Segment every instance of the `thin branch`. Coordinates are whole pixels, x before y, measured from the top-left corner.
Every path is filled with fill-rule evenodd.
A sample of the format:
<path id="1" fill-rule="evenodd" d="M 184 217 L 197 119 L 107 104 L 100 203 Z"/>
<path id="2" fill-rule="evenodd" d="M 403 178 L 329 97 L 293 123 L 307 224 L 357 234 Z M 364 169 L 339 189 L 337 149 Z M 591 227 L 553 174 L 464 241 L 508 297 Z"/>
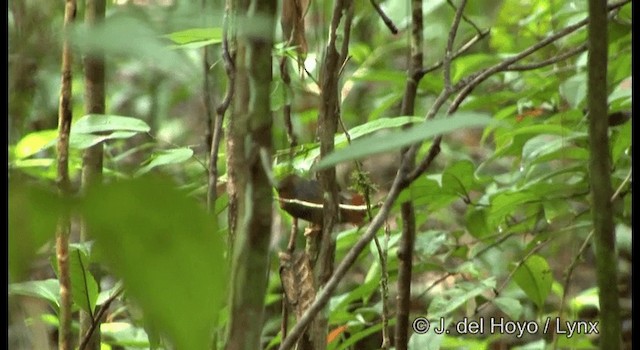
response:
<path id="1" fill-rule="evenodd" d="M 481 33 L 482 31 L 474 22 L 469 19 L 466 15 L 462 14 L 462 19 L 467 23 L 473 27 L 476 31 L 477 33 Z M 447 2 L 453 9 L 457 11 L 458 10 L 451 0 L 447 0 Z M 460 7 L 464 7 L 464 4 L 460 6 Z"/>
<path id="2" fill-rule="evenodd" d="M 222 55 L 226 74 L 228 79 L 225 95 L 223 100 L 216 109 L 216 113 L 211 142 L 208 172 L 209 173 L 208 182 L 207 203 L 208 211 L 213 213 L 217 196 L 217 185 L 218 175 L 217 164 L 218 160 L 220 143 L 223 135 L 223 125 L 225 114 L 233 98 L 235 87 L 235 55 L 231 53 L 229 48 L 228 33 L 230 10 L 231 4 L 227 1 L 223 23 Z"/>
<path id="3" fill-rule="evenodd" d="M 396 25 L 392 21 L 375 1 L 376 0 L 370 0 L 370 3 L 381 18 L 387 27 L 391 32 L 393 34 L 398 34 L 398 29 Z"/>
<path id="4" fill-rule="evenodd" d="M 532 70 L 540 68 L 557 63 L 558 62 L 583 52 L 587 51 L 588 47 L 586 43 L 571 49 L 563 53 L 545 60 L 538 62 L 526 64 L 518 65 L 512 65 L 505 69 L 505 71 L 525 71 Z"/>
<path id="5" fill-rule="evenodd" d="M 396 305 L 395 346 L 398 350 L 407 350 L 409 337 L 409 318 L 411 298 L 413 260 L 413 253 L 415 244 L 416 230 L 414 203 L 410 200 L 402 203 L 401 208 L 402 231 L 397 254 L 398 262 L 398 275 Z M 424 29 L 423 6 L 422 0 L 413 0 L 411 4 L 411 26 L 410 47 L 409 70 L 401 107 L 401 115 L 414 115 L 417 91 L 420 78 L 415 74 L 423 68 L 423 58 L 424 44 L 423 33 Z M 415 163 L 415 153 L 409 152 L 404 147 L 399 154 L 406 157 L 407 167 L 413 167 Z"/>
<path id="6" fill-rule="evenodd" d="M 443 61 L 444 80 L 445 84 L 445 90 L 450 90 L 452 89 L 450 72 L 453 46 L 466 3 L 466 0 L 462 0 L 460 6 L 456 10 L 455 16 L 449 32 L 448 38 Z"/>
<path id="7" fill-rule="evenodd" d="M 85 114 L 105 114 L 105 54 L 100 50 L 85 54 L 84 63 L 84 72 L 85 94 L 84 98 Z M 81 188 L 83 192 L 94 185 L 102 183 L 103 174 L 104 146 L 102 142 L 88 148 L 83 152 Z M 95 27 L 104 22 L 106 6 L 105 0 L 87 0 L 85 7 L 85 22 L 88 27 Z M 80 329 L 78 334 L 84 334 L 90 327 L 94 316 L 91 308 L 88 313 L 81 310 L 79 314 Z M 85 241 L 89 239 L 89 227 L 84 219 L 80 217 L 80 241 Z M 96 350 L 100 348 L 100 332 L 95 332 L 88 349 Z M 82 270 L 85 287 L 87 270 L 83 266 Z M 88 294 L 84 296 L 88 299 Z"/>
<path id="8" fill-rule="evenodd" d="M 465 53 L 476 43 L 487 36 L 490 32 L 489 30 L 485 30 L 475 35 L 461 47 L 452 55 L 452 61 L 459 57 Z M 443 61 L 441 60 L 427 68 L 424 68 L 417 72 L 414 79 L 420 80 L 423 76 L 440 68 L 443 66 Z"/>
<path id="9" fill-rule="evenodd" d="M 87 332 L 83 337 L 78 350 L 84 350 L 92 336 L 92 334 L 96 331 L 97 327 L 101 322 L 102 318 L 113 302 L 117 297 L 121 295 L 125 288 L 121 286 L 103 303 L 93 319 L 91 326 Z"/>

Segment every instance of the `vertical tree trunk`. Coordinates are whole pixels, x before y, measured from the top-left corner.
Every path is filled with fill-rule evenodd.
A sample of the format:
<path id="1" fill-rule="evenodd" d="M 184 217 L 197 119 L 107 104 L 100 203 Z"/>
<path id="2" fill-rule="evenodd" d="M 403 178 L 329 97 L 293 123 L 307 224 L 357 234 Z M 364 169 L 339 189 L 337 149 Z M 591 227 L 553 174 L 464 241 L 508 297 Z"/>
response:
<path id="1" fill-rule="evenodd" d="M 595 245 L 600 308 L 600 349 L 619 349 L 621 340 L 619 302 L 617 272 L 617 260 L 615 248 L 615 234 L 612 208 L 610 202 L 612 194 L 612 188 L 610 175 L 611 163 L 609 149 L 607 92 L 608 46 L 607 27 L 607 0 L 589 0 L 589 14 L 588 37 L 589 50 L 588 67 L 588 105 L 589 113 L 590 161 L 589 165 L 592 196 L 593 201 L 592 214 L 595 233 Z"/>
<path id="2" fill-rule="evenodd" d="M 230 229 L 235 238 L 232 266 L 232 283 L 230 297 L 230 318 L 227 345 L 227 349 L 242 349 L 253 350 L 261 348 L 260 340 L 269 267 L 268 261 L 272 216 L 272 187 L 270 179 L 270 169 L 272 149 L 272 115 L 270 105 L 270 92 L 272 76 L 272 50 L 275 24 L 276 2 L 253 0 L 250 7 L 246 2 L 236 2 L 237 48 L 236 65 L 236 87 L 232 118 L 230 122 L 227 143 L 230 204 Z"/>
<path id="3" fill-rule="evenodd" d="M 105 73 L 104 54 L 93 52 L 86 56 L 84 60 L 85 82 L 85 114 L 105 114 Z M 84 191 L 91 186 L 102 183 L 103 153 L 103 143 L 98 143 L 84 151 L 83 157 L 82 178 L 82 189 Z M 90 28 L 104 21 L 106 0 L 87 0 L 85 8 L 85 21 Z M 80 330 L 79 334 L 81 343 L 83 337 L 87 334 L 91 326 L 94 321 L 91 315 L 83 311 L 80 311 Z M 87 344 L 86 349 L 96 350 L 100 349 L 100 327 L 95 327 L 95 331 L 92 334 Z M 86 241 L 88 234 L 88 230 L 84 221 L 82 221 L 81 232 L 80 237 L 81 241 Z M 100 320 L 95 320 L 95 322 L 100 322 Z"/>
<path id="4" fill-rule="evenodd" d="M 61 73 L 62 77 L 61 82 L 60 97 L 58 115 L 57 171 L 57 185 L 63 198 L 71 193 L 71 185 L 68 166 L 69 150 L 69 139 L 72 117 L 72 59 L 70 43 L 65 35 L 63 43 Z M 56 231 L 56 256 L 58 267 L 60 290 L 60 304 L 58 349 L 63 350 L 72 350 L 73 344 L 71 323 L 72 319 L 72 309 L 71 284 L 69 272 L 69 236 L 71 223 L 69 213 L 65 212 L 61 216 Z M 75 20 L 76 10 L 75 0 L 65 1 L 64 26 L 65 31 L 70 28 L 71 23 Z"/>
<path id="5" fill-rule="evenodd" d="M 397 318 L 395 332 L 395 348 L 399 350 L 407 349 L 409 332 L 409 315 L 411 294 L 412 264 L 416 233 L 414 208 L 411 200 L 401 204 L 402 230 L 398 253 L 398 292 L 396 308 Z M 421 0 L 411 0 L 412 13 L 411 32 L 411 54 L 407 82 L 401 108 L 401 115 L 413 115 L 415 107 L 415 100 L 419 81 L 418 77 L 423 65 L 423 13 Z M 416 159 L 410 159 L 409 166 L 413 167 Z M 407 150 L 403 150 L 401 154 L 405 154 Z"/>

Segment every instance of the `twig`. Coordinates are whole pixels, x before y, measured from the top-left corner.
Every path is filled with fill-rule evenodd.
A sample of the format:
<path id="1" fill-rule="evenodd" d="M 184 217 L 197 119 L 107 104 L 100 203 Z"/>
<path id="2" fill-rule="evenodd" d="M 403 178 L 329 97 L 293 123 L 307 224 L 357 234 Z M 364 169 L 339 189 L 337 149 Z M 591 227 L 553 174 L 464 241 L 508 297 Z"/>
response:
<path id="1" fill-rule="evenodd" d="M 95 331 L 97 327 L 101 322 L 102 318 L 110 306 L 117 297 L 124 291 L 124 287 L 121 286 L 103 303 L 93 319 L 91 326 L 85 335 L 83 336 L 82 341 L 79 347 L 79 350 L 84 350 L 92 335 Z"/>
<path id="2" fill-rule="evenodd" d="M 448 38 L 443 61 L 444 80 L 445 84 L 445 90 L 452 90 L 450 71 L 451 67 L 452 54 L 453 46 L 455 39 L 463 13 L 464 9 L 466 5 L 466 0 L 462 0 L 460 6 L 456 10 L 455 16 L 449 32 Z"/>
<path id="3" fill-rule="evenodd" d="M 370 2 L 387 27 L 391 32 L 393 34 L 398 34 L 399 31 L 398 31 L 397 27 L 390 18 L 389 18 L 375 1 L 376 0 L 370 0 Z"/>
<path id="4" fill-rule="evenodd" d="M 228 78 L 228 81 L 224 98 L 220 105 L 216 109 L 215 124 L 213 128 L 213 134 L 211 142 L 209 164 L 208 190 L 207 195 L 207 207 L 209 212 L 213 212 L 217 196 L 217 188 L 218 172 L 217 168 L 218 156 L 220 144 L 223 134 L 222 128 L 225 114 L 233 98 L 235 90 L 235 55 L 229 51 L 228 33 L 230 5 L 228 0 L 225 9 L 224 22 L 223 26 L 222 55 L 226 74 Z"/>
<path id="5" fill-rule="evenodd" d="M 452 55 L 452 60 L 454 60 L 460 56 L 465 53 L 476 43 L 488 35 L 490 32 L 489 30 L 485 30 L 475 35 L 461 47 Z M 421 79 L 423 76 L 440 68 L 443 66 L 443 61 L 441 60 L 427 68 L 424 68 L 417 72 L 416 73 L 415 79 Z"/>
<path id="6" fill-rule="evenodd" d="M 467 23 L 473 27 L 476 31 L 477 33 L 481 33 L 482 32 L 480 28 L 472 21 L 466 16 L 463 13 L 462 15 L 462 19 Z M 447 2 L 453 9 L 457 11 L 457 9 L 455 5 L 451 0 L 447 0 Z M 464 4 L 460 6 L 463 7 L 464 5 Z"/>
<path id="7" fill-rule="evenodd" d="M 545 60 L 538 62 L 528 64 L 516 65 L 512 65 L 506 68 L 505 71 L 525 71 L 532 70 L 547 66 L 558 62 L 566 59 L 577 54 L 587 51 L 588 47 L 586 43 L 571 49 L 563 53 Z"/>

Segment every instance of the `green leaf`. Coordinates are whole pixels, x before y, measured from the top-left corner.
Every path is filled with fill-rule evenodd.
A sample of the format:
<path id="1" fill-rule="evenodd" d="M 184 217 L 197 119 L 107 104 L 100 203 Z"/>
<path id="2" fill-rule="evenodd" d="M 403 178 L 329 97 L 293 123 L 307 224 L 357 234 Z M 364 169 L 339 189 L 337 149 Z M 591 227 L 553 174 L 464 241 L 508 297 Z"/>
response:
<path id="1" fill-rule="evenodd" d="M 449 204 L 458 198 L 456 195 L 444 192 L 440 186 L 439 182 L 434 179 L 426 177 L 420 177 L 410 185 L 410 187 L 403 190 L 400 194 L 396 203 L 399 204 L 410 200 L 413 201 L 415 206 L 419 206 L 428 205 L 429 210 L 435 211 Z"/>
<path id="2" fill-rule="evenodd" d="M 111 345 L 117 345 L 122 347 L 141 348 L 148 348 L 150 345 L 148 337 L 144 329 L 136 327 L 126 322 L 110 322 L 100 324 L 100 329 L 103 341 Z"/>
<path id="3" fill-rule="evenodd" d="M 171 40 L 180 48 L 199 48 L 208 45 L 221 43 L 223 38 L 223 32 L 221 27 L 212 27 L 208 28 L 193 28 L 171 33 L 163 36 Z"/>
<path id="4" fill-rule="evenodd" d="M 448 290 L 442 294 L 435 297 L 429 307 L 428 313 L 432 318 L 443 317 L 448 315 L 471 299 L 479 295 L 488 289 L 494 288 L 496 281 L 494 276 L 483 281 L 473 282 L 463 282 L 459 283 L 453 288 Z"/>
<path id="5" fill-rule="evenodd" d="M 93 314 L 96 304 L 99 292 L 97 283 L 94 277 L 89 270 L 89 258 L 85 251 L 77 248 L 73 248 L 69 250 L 70 266 L 70 272 L 72 291 L 73 291 L 72 296 L 75 303 L 81 308 L 90 314 Z"/>
<path id="6" fill-rule="evenodd" d="M 586 73 L 580 73 L 568 79 L 560 85 L 560 93 L 567 101 L 572 108 L 578 108 L 585 99 L 587 92 L 587 77 Z"/>
<path id="7" fill-rule="evenodd" d="M 498 194 L 491 199 L 491 206 L 487 218 L 487 222 L 490 228 L 497 227 L 502 224 L 506 217 L 515 214 L 525 204 L 539 200 L 539 196 L 531 191 L 516 190 Z"/>
<path id="8" fill-rule="evenodd" d="M 95 145 L 101 142 L 114 139 L 124 139 L 129 138 L 138 134 L 138 132 L 130 131 L 116 131 L 106 135 L 85 134 L 77 133 L 71 133 L 70 138 L 70 147 L 77 149 L 85 149 Z"/>
<path id="9" fill-rule="evenodd" d="M 72 125 L 71 133 L 82 134 L 100 133 L 118 131 L 132 131 L 140 133 L 145 133 L 150 131 L 149 125 L 141 119 L 123 116 L 111 115 L 90 114 L 82 117 Z"/>
<path id="10" fill-rule="evenodd" d="M 474 237 L 480 239 L 484 237 L 493 233 L 488 227 L 487 222 L 486 213 L 486 209 L 479 209 L 475 208 L 467 211 L 465 215 L 465 225 L 468 232 Z"/>
<path id="11" fill-rule="evenodd" d="M 60 306 L 60 286 L 57 279 L 49 279 L 45 280 L 31 281 L 9 284 L 9 295 L 18 295 L 29 296 L 43 299 L 48 301 L 58 310 Z"/>
<path id="12" fill-rule="evenodd" d="M 439 231 L 430 230 L 425 232 L 420 233 L 416 236 L 415 247 L 415 251 L 416 257 L 423 258 L 427 259 L 433 257 L 444 244 L 446 242 L 447 236 L 445 232 Z"/>
<path id="13" fill-rule="evenodd" d="M 93 247 L 93 253 L 110 267 L 114 274 L 123 279 L 128 295 L 140 305 L 144 312 L 146 324 L 168 336 L 177 349 L 204 349 L 210 347 L 211 337 L 220 309 L 224 303 L 224 292 L 228 284 L 226 278 L 226 260 L 223 255 L 224 239 L 216 230 L 215 218 L 207 213 L 197 202 L 176 189 L 172 182 L 152 177 L 147 177 L 116 183 L 93 189 L 89 192 L 81 208 L 91 235 L 96 241 Z"/>
<path id="14" fill-rule="evenodd" d="M 136 172 L 134 176 L 140 176 L 147 173 L 154 168 L 160 166 L 174 164 L 178 164 L 183 162 L 189 159 L 193 156 L 193 151 L 189 148 L 178 148 L 176 149 L 162 150 L 156 153 L 151 156 L 151 161 Z"/>
<path id="15" fill-rule="evenodd" d="M 363 158 L 367 156 L 388 151 L 397 150 L 403 147 L 435 137 L 437 135 L 448 133 L 458 129 L 484 126 L 492 122 L 490 118 L 482 114 L 467 112 L 459 112 L 450 118 L 427 121 L 411 127 L 406 130 L 396 131 L 369 137 L 352 142 L 349 146 L 333 152 L 319 162 L 316 166 L 316 170 L 327 168 L 341 162 Z"/>
<path id="16" fill-rule="evenodd" d="M 514 298 L 506 297 L 498 297 L 493 300 L 494 304 L 512 320 L 516 320 L 520 319 L 523 309 L 520 301 Z"/>
<path id="17" fill-rule="evenodd" d="M 631 131 L 631 123 L 626 123 L 615 130 L 612 136 L 611 156 L 614 163 L 618 162 L 631 146 L 631 140 L 632 136 Z"/>
<path id="18" fill-rule="evenodd" d="M 352 141 L 363 136 L 373 133 L 380 130 L 391 128 L 396 128 L 401 127 L 410 123 L 419 123 L 423 122 L 423 118 L 414 116 L 397 116 L 399 117 L 383 118 L 379 118 L 357 126 L 349 130 L 349 135 Z M 340 134 L 335 137 L 334 142 L 336 144 L 340 144 L 347 141 L 345 134 Z"/>
<path id="19" fill-rule="evenodd" d="M 514 274 L 514 280 L 517 284 L 538 307 L 542 309 L 546 298 L 551 290 L 553 279 L 550 268 L 546 259 L 538 255 L 533 255 L 517 268 Z"/>
<path id="20" fill-rule="evenodd" d="M 468 196 L 470 191 L 476 187 L 475 172 L 475 166 L 470 160 L 461 160 L 447 167 L 443 173 L 442 178 L 442 188 L 443 192 L 452 194 L 453 195 L 464 198 Z"/>
<path id="21" fill-rule="evenodd" d="M 43 130 L 27 134 L 15 145 L 14 154 L 17 159 L 23 159 L 35 154 L 53 145 L 53 143 L 56 139 L 58 134 L 58 130 Z"/>
<path id="22" fill-rule="evenodd" d="M 430 324 L 430 328 L 428 332 L 424 334 L 412 334 L 407 345 L 409 350 L 440 350 L 446 333 L 437 333 L 433 331 L 433 327 L 440 327 L 440 318 L 433 317 L 429 317 Z M 445 321 L 445 330 L 451 323 L 451 319 L 447 318 Z"/>
<path id="23" fill-rule="evenodd" d="M 71 244 L 69 251 L 69 274 L 71 282 L 72 298 L 74 303 L 89 314 L 93 315 L 99 294 L 98 289 L 98 285 L 95 279 L 88 269 L 89 265 L 89 258 L 86 249 L 79 248 L 76 244 Z M 60 279 L 56 255 L 50 256 L 51 264 L 58 279 Z"/>
<path id="24" fill-rule="evenodd" d="M 53 239 L 57 223 L 62 207 L 62 202 L 58 194 L 32 183 L 11 180 L 9 184 L 8 213 L 9 224 L 8 235 L 9 270 L 9 278 L 10 282 L 22 280 L 31 266 L 36 253 L 46 242 Z"/>

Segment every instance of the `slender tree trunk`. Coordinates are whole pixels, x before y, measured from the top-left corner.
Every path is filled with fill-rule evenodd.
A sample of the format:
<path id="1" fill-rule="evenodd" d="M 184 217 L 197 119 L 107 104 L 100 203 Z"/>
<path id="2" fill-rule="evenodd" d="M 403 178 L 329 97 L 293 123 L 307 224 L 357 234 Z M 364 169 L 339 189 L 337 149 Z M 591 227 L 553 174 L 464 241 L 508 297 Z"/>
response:
<path id="1" fill-rule="evenodd" d="M 232 281 L 230 297 L 230 320 L 226 349 L 253 350 L 261 348 L 260 340 L 269 267 L 268 259 L 272 218 L 272 190 L 270 169 L 272 149 L 272 116 L 270 102 L 270 90 L 272 78 L 272 50 L 275 24 L 276 2 L 254 0 L 251 4 L 236 2 L 237 37 L 236 84 L 234 109 L 230 123 L 227 143 L 230 204 L 230 227 L 235 238 L 231 275 Z"/>
<path id="2" fill-rule="evenodd" d="M 412 268 L 416 231 L 414 206 L 410 200 L 401 204 L 402 232 L 398 252 L 398 292 L 396 310 L 397 318 L 395 332 L 395 348 L 399 350 L 407 349 L 409 334 L 409 317 L 411 294 Z M 411 36 L 411 54 L 407 82 L 401 108 L 401 115 L 413 115 L 415 107 L 415 102 L 419 80 L 419 73 L 423 67 L 423 13 L 421 0 L 411 0 L 412 13 Z M 416 158 L 409 160 L 409 166 L 414 167 Z M 401 154 L 406 154 L 406 148 Z"/>
<path id="3" fill-rule="evenodd" d="M 609 148 L 608 125 L 607 88 L 608 51 L 607 22 L 607 0 L 589 0 L 589 14 L 588 37 L 589 48 L 588 69 L 588 98 L 589 120 L 590 152 L 591 156 L 589 165 L 592 196 L 593 201 L 592 212 L 595 235 L 595 245 L 600 307 L 600 349 L 619 349 L 621 340 L 619 300 L 617 273 L 617 260 L 615 248 L 615 234 L 612 208 L 610 201 L 612 194 L 612 188 L 610 175 L 611 163 Z"/>
<path id="4" fill-rule="evenodd" d="M 96 52 L 92 52 L 87 55 L 84 60 L 85 84 L 85 114 L 105 114 L 105 73 L 104 54 Z M 103 143 L 98 143 L 84 151 L 83 157 L 82 178 L 82 190 L 84 191 L 95 184 L 102 184 L 103 152 Z M 85 22 L 90 27 L 94 26 L 102 22 L 105 16 L 105 9 L 106 5 L 105 0 L 87 0 L 85 8 Z M 94 320 L 92 315 L 80 310 L 80 325 L 79 340 L 80 344 L 91 327 L 93 322 L 99 322 L 102 320 Z M 86 346 L 86 349 L 96 350 L 100 349 L 100 327 L 96 327 L 90 338 Z M 88 234 L 88 229 L 83 219 L 81 228 L 80 241 L 86 241 Z"/>
<path id="5" fill-rule="evenodd" d="M 63 44 L 61 73 L 62 74 L 58 115 L 57 171 L 57 185 L 62 196 L 67 197 L 71 191 L 71 182 L 69 176 L 68 162 L 69 156 L 69 139 L 72 117 L 72 58 L 70 45 L 66 36 L 64 37 Z M 56 256 L 58 267 L 60 290 L 60 304 L 58 349 L 63 350 L 71 350 L 73 346 L 73 334 L 71 326 L 72 316 L 72 294 L 69 267 L 69 236 L 71 223 L 69 212 L 64 212 L 61 216 L 56 231 Z M 65 4 L 64 23 L 64 30 L 68 30 L 76 15 L 76 4 L 74 0 L 67 0 Z"/>

